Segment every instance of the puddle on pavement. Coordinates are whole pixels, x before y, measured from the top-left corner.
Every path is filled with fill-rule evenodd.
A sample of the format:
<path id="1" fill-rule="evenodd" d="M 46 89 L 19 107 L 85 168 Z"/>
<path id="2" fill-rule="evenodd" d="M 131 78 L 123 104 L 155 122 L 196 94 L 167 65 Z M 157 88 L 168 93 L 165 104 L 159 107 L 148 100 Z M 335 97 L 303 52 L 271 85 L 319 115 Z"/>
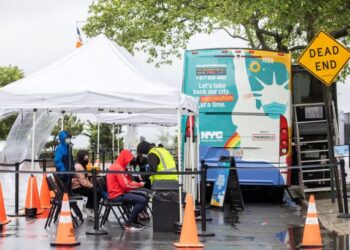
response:
<path id="1" fill-rule="evenodd" d="M 350 237 L 349 235 L 339 236 L 335 233 L 333 233 L 321 227 L 321 231 L 322 239 L 324 246 L 322 249 L 346 250 L 350 250 Z M 302 240 L 303 228 L 304 227 L 293 227 L 289 228 L 285 231 L 280 232 L 275 235 L 276 238 L 282 242 L 288 247 L 292 250 L 300 249 L 299 246 Z"/>

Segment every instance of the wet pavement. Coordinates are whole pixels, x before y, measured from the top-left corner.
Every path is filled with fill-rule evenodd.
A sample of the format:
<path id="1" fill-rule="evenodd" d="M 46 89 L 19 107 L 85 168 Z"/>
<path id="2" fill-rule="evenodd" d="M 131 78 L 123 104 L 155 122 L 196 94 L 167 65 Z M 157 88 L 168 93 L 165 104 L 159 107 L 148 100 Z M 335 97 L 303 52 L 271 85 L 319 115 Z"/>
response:
<path id="1" fill-rule="evenodd" d="M 215 237 L 206 238 L 200 237 L 200 241 L 205 244 L 206 249 L 290 249 L 300 241 L 300 233 L 289 234 L 288 238 L 293 237 L 293 242 L 284 237 L 282 232 L 297 232 L 297 229 L 289 230 L 287 228 L 296 228 L 301 226 L 304 221 L 300 207 L 291 202 L 283 204 L 246 204 L 246 208 L 244 212 L 239 212 L 239 223 L 235 223 L 228 209 L 223 210 L 217 209 L 208 209 L 208 216 L 213 218 L 213 222 L 208 222 L 207 227 L 207 232 L 215 232 Z M 110 215 L 110 220 L 104 228 L 110 234 L 106 236 L 88 236 L 84 233 L 93 227 L 93 221 L 87 221 L 76 229 L 76 239 L 81 242 L 81 246 L 76 247 L 71 249 L 141 249 L 175 249 L 172 244 L 178 241 L 179 235 L 172 233 L 153 233 L 152 226 L 152 222 L 147 222 L 147 228 L 140 232 L 123 232 L 120 228 L 115 220 Z M 50 229 L 46 230 L 44 228 L 45 219 L 28 219 L 20 217 L 18 218 L 13 218 L 0 235 L 0 249 L 50 249 L 50 244 L 55 238 L 56 225 L 52 224 Z M 200 223 L 198 223 L 198 229 L 200 229 Z M 330 237 L 332 244 L 334 240 Z"/>

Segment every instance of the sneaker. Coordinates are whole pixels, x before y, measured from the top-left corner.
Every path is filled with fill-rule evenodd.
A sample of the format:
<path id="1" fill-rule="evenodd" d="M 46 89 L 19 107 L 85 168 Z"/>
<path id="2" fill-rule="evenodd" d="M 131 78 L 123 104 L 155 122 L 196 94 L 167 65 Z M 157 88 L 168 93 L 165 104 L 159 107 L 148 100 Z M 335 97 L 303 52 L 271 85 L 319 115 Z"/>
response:
<path id="1" fill-rule="evenodd" d="M 86 214 L 87 218 L 94 218 L 94 211 L 95 210 L 86 208 L 84 209 L 83 210 L 84 214 Z"/>
<path id="2" fill-rule="evenodd" d="M 129 231 L 140 231 L 144 229 L 144 227 L 139 224 L 135 223 L 128 223 L 125 225 L 125 229 Z"/>
<path id="3" fill-rule="evenodd" d="M 146 225 L 140 222 L 135 223 L 144 228 L 146 227 Z"/>

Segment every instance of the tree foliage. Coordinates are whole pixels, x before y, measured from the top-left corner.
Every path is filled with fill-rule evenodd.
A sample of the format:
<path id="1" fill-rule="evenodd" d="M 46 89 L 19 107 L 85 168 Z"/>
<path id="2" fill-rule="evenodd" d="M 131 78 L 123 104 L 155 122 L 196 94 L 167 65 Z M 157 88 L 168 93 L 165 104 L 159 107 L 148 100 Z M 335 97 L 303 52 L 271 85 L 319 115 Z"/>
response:
<path id="1" fill-rule="evenodd" d="M 0 87 L 3 87 L 10 83 L 18 80 L 24 77 L 24 72 L 16 66 L 12 66 L 10 65 L 6 67 L 0 67 Z M 0 140 L 5 140 L 13 124 L 16 119 L 17 115 L 12 115 L 0 121 Z"/>
<path id="2" fill-rule="evenodd" d="M 24 77 L 24 72 L 16 66 L 12 66 L 10 65 L 6 67 L 0 67 L 0 87 L 3 87 L 10 83 L 18 80 Z"/>
<path id="3" fill-rule="evenodd" d="M 149 61 L 155 61 L 157 65 L 164 63 L 170 63 L 173 56 L 180 57 L 189 39 L 196 33 L 212 33 L 218 30 L 223 30 L 233 38 L 238 38 L 247 42 L 251 48 L 270 49 L 293 53 L 294 57 L 308 44 L 319 30 L 323 29 L 349 47 L 350 41 L 349 35 L 350 25 L 350 1 L 338 0 L 283 0 L 279 1 L 273 0 L 197 0 L 193 1 L 185 0 L 141 0 L 137 1 L 119 0 L 101 0 L 90 6 L 88 22 L 84 27 L 85 33 L 91 37 L 103 33 L 131 52 L 140 50 L 149 54 Z"/>
<path id="4" fill-rule="evenodd" d="M 104 149 L 108 150 L 112 148 L 112 125 L 110 124 L 106 124 L 102 123 L 101 125 L 100 123 L 100 149 Z M 93 149 L 97 149 L 97 141 L 98 129 L 98 125 L 97 123 L 93 123 L 89 120 L 87 123 L 87 133 L 83 133 L 90 138 L 90 147 Z M 117 125 L 115 125 L 115 130 L 114 128 L 115 137 L 114 135 L 115 141 L 114 140 L 115 150 L 117 150 L 117 141 L 118 131 L 120 134 L 121 130 L 121 126 Z M 122 139 L 120 139 L 119 144 L 120 148 L 124 147 L 123 146 L 123 142 Z"/>
<path id="5" fill-rule="evenodd" d="M 69 132 L 68 133 L 73 137 L 75 137 L 79 135 L 83 132 L 84 128 L 84 122 L 80 121 L 80 119 L 76 116 L 72 114 L 65 114 L 64 117 L 64 130 Z M 51 134 L 52 138 L 46 145 L 45 147 L 47 148 L 51 148 L 51 151 L 54 152 L 55 148 L 58 144 L 59 142 L 58 135 L 61 130 L 61 122 L 54 127 L 54 128 Z"/>

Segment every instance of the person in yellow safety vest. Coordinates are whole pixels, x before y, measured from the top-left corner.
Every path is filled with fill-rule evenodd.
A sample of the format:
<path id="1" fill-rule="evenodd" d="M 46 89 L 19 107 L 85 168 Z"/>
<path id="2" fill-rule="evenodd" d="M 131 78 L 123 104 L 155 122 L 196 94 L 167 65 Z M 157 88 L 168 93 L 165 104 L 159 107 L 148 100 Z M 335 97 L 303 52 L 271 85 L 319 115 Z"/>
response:
<path id="1" fill-rule="evenodd" d="M 147 170 L 151 172 L 177 172 L 176 164 L 174 159 L 170 152 L 166 149 L 162 147 L 153 147 L 151 144 L 144 140 L 138 145 L 137 150 L 138 156 L 141 160 L 147 158 L 148 169 Z M 178 175 L 152 175 L 150 178 L 152 185 L 155 180 L 173 180 L 178 181 Z"/>
<path id="2" fill-rule="evenodd" d="M 170 152 L 166 149 L 161 147 L 153 147 L 148 153 L 148 163 L 150 167 L 150 171 L 155 172 L 177 172 L 177 169 L 175 161 L 173 157 Z M 178 181 L 178 175 L 173 175 L 166 174 L 162 175 L 152 175 L 150 178 L 152 185 L 154 181 L 159 180 L 169 180 Z"/>

